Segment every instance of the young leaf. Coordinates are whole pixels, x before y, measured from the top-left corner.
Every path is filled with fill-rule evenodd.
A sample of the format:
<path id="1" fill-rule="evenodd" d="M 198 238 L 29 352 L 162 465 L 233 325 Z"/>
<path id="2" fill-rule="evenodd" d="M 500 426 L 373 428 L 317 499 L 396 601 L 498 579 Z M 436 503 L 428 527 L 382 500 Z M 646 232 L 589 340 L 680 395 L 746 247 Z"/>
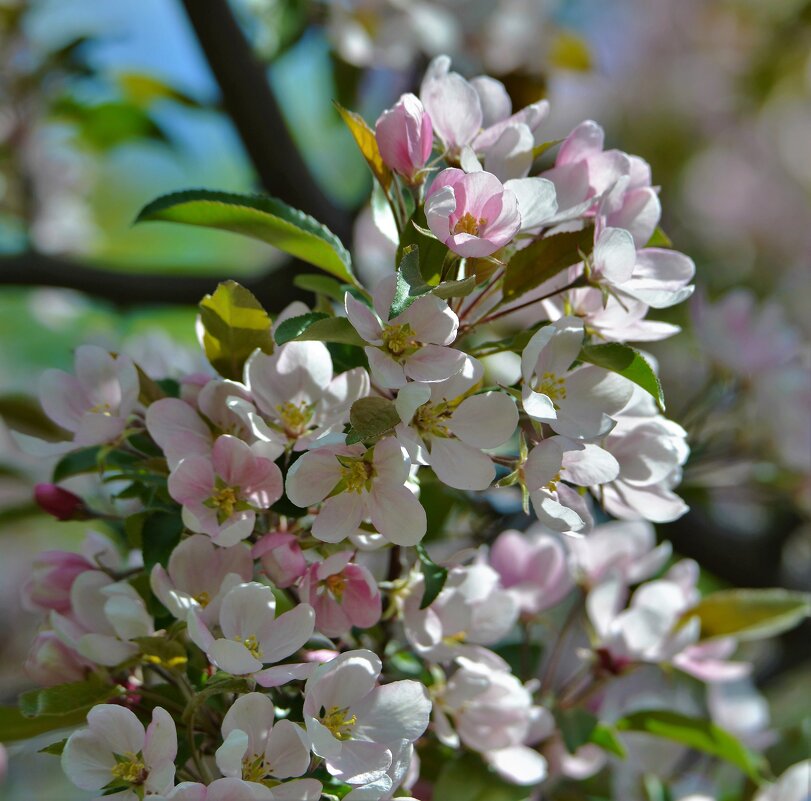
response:
<path id="1" fill-rule="evenodd" d="M 0 741 L 6 743 L 29 739 L 51 731 L 72 727 L 82 724 L 86 720 L 87 708 L 64 715 L 49 715 L 33 718 L 24 716 L 20 710 L 14 707 L 0 707 Z"/>
<path id="2" fill-rule="evenodd" d="M 66 738 L 51 744 L 41 749 L 39 749 L 38 753 L 50 754 L 52 755 L 61 756 L 62 753 L 67 742 L 67 738 Z"/>
<path id="3" fill-rule="evenodd" d="M 443 262 L 449 251 L 447 247 L 433 235 L 428 235 L 422 232 L 427 225 L 423 207 L 421 205 L 414 213 L 404 227 L 397 253 L 397 264 L 401 263 L 407 247 L 411 245 L 418 245 L 420 257 L 420 272 L 424 281 L 433 286 L 438 285 L 441 275 Z"/>
<path id="4" fill-rule="evenodd" d="M 594 731 L 599 722 L 597 718 L 586 710 L 581 708 L 574 708 L 565 710 L 559 710 L 555 716 L 565 746 L 569 753 L 574 753 L 579 748 L 589 742 Z"/>
<path id="5" fill-rule="evenodd" d="M 377 397 L 365 397 L 354 402 L 350 410 L 350 421 L 352 428 L 359 440 L 363 440 L 376 438 L 391 430 L 401 422 L 393 401 Z"/>
<path id="6" fill-rule="evenodd" d="M 319 341 L 331 343 L 339 343 L 363 347 L 365 343 L 358 334 L 347 318 L 341 317 L 331 317 L 323 313 L 313 312 L 283 321 L 276 329 L 275 336 L 277 344 L 281 345 L 290 341 Z"/>
<path id="7" fill-rule="evenodd" d="M 637 351 L 632 347 L 618 343 L 608 343 L 604 344 L 583 346 L 578 358 L 582 361 L 599 366 L 623 376 L 639 386 L 653 396 L 662 411 L 665 410 L 664 396 L 659 379 L 649 362 Z"/>
<path id="8" fill-rule="evenodd" d="M 225 378 L 242 380 L 244 363 L 257 348 L 266 353 L 273 353 L 270 317 L 252 293 L 237 283 L 229 280 L 219 284 L 213 295 L 206 295 L 200 303 L 200 318 L 203 328 L 203 345 L 208 361 Z"/>
<path id="9" fill-rule="evenodd" d="M 121 687 L 104 681 L 95 675 L 91 675 L 88 679 L 25 692 L 20 696 L 19 703 L 21 713 L 26 717 L 31 718 L 43 716 L 64 716 L 86 710 L 97 704 L 105 702 L 121 694 Z"/>
<path id="10" fill-rule="evenodd" d="M 525 248 L 516 252 L 510 261 L 505 275 L 503 288 L 505 300 L 509 302 L 539 286 L 565 269 L 579 262 L 593 250 L 594 229 L 591 225 L 579 231 L 562 233 L 536 240 Z"/>
<path id="11" fill-rule="evenodd" d="M 69 477 L 80 474 L 99 471 L 98 459 L 101 448 L 97 446 L 93 446 L 72 452 L 66 455 L 59 460 L 54 469 L 53 476 L 53 482 L 58 483 Z"/>
<path id="12" fill-rule="evenodd" d="M 449 571 L 444 567 L 440 566 L 433 562 L 422 544 L 417 544 L 415 547 L 421 564 L 424 578 L 424 591 L 420 605 L 420 609 L 425 609 L 432 603 L 443 589 Z"/>
<path id="13" fill-rule="evenodd" d="M 775 588 L 771 589 L 734 589 L 715 592 L 705 597 L 694 607 L 683 614 L 684 620 L 697 615 L 701 622 L 701 638 L 705 640 L 717 637 L 733 636 L 740 640 L 753 640 L 772 637 L 792 628 L 811 615 L 811 595 L 804 593 Z"/>
<path id="14" fill-rule="evenodd" d="M 612 728 L 606 724 L 598 723 L 591 733 L 589 740 L 590 743 L 597 745 L 604 750 L 621 758 L 625 759 L 627 755 L 627 750 Z"/>
<path id="15" fill-rule="evenodd" d="M 415 245 L 409 245 L 403 249 L 403 255 L 396 274 L 396 280 L 395 291 L 389 311 L 388 318 L 390 320 L 402 313 L 408 308 L 420 297 L 430 293 L 434 289 L 422 279 L 419 264 L 419 247 Z"/>
<path id="16" fill-rule="evenodd" d="M 336 280 L 325 275 L 317 274 L 304 274 L 293 277 L 293 282 L 296 287 L 318 294 L 323 295 L 343 304 L 346 290 L 346 287 Z"/>
<path id="17" fill-rule="evenodd" d="M 383 162 L 374 132 L 360 115 L 347 109 L 336 102 L 334 104 L 344 122 L 349 129 L 356 143 L 377 181 L 387 190 L 392 180 L 392 174 L 389 168 Z"/>
<path id="18" fill-rule="evenodd" d="M 726 761 L 736 766 L 755 782 L 760 782 L 763 769 L 763 758 L 750 751 L 735 737 L 708 720 L 691 717 L 667 710 L 650 710 L 637 712 L 619 719 L 615 724 L 616 731 L 642 732 L 673 741 Z"/>
<path id="19" fill-rule="evenodd" d="M 338 237 L 313 218 L 275 198 L 252 195 L 244 195 L 206 190 L 189 190 L 163 196 L 153 201 L 142 209 L 134 222 L 157 221 L 174 222 L 231 231 L 258 239 L 328 272 L 340 280 L 350 283 L 358 284 L 351 270 L 351 258 Z"/>
<path id="20" fill-rule="evenodd" d="M 475 274 L 464 279 L 442 282 L 432 290 L 433 294 L 442 299 L 448 299 L 454 297 L 464 297 L 468 295 L 475 289 L 477 281 Z"/>
<path id="21" fill-rule="evenodd" d="M 661 227 L 657 226 L 647 243 L 646 243 L 645 248 L 673 248 L 673 243 L 665 231 Z"/>

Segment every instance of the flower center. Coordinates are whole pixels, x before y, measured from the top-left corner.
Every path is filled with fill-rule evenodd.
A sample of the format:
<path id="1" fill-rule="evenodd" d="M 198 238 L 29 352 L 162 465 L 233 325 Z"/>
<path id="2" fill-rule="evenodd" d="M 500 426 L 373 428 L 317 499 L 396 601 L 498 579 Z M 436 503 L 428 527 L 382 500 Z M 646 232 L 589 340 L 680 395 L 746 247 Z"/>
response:
<path id="1" fill-rule="evenodd" d="M 234 638 L 235 641 L 244 645 L 253 658 L 261 661 L 262 657 L 262 653 L 257 639 L 255 635 L 249 635 L 248 637 L 243 639 L 238 636 Z"/>
<path id="2" fill-rule="evenodd" d="M 142 758 L 138 755 L 131 753 L 126 753 L 121 755 L 115 754 L 116 763 L 111 770 L 112 776 L 116 779 L 130 784 L 139 785 L 143 784 L 146 780 L 148 776 L 148 772 Z"/>
<path id="3" fill-rule="evenodd" d="M 476 219 L 470 212 L 466 212 L 463 216 L 459 218 L 453 229 L 453 234 L 456 235 L 461 233 L 465 233 L 474 236 L 478 236 L 480 231 L 487 223 L 486 218 L 480 218 Z"/>
<path id="4" fill-rule="evenodd" d="M 234 487 L 224 486 L 214 491 L 210 499 L 210 503 L 211 507 L 217 510 L 218 522 L 221 524 L 233 515 L 238 502 L 237 492 Z"/>
<path id="5" fill-rule="evenodd" d="M 564 470 L 562 466 L 560 470 L 544 487 L 549 491 L 553 493 L 557 491 L 557 484 L 561 481 L 561 477 L 560 472 Z"/>
<path id="6" fill-rule="evenodd" d="M 435 405 L 427 402 L 417 409 L 412 420 L 412 424 L 421 434 L 448 438 L 452 435 L 446 424 L 451 416 L 452 412 L 444 403 Z"/>
<path id="7" fill-rule="evenodd" d="M 545 372 L 542 376 L 537 388 L 538 392 L 547 396 L 553 401 L 565 399 L 567 394 L 565 384 L 565 379 L 557 376 L 550 372 Z"/>
<path id="8" fill-rule="evenodd" d="M 289 402 L 275 406 L 286 433 L 292 437 L 297 437 L 306 432 L 309 423 L 312 417 L 313 411 L 312 407 L 304 401 L 297 403 Z"/>
<path id="9" fill-rule="evenodd" d="M 204 591 L 193 597 L 199 603 L 202 608 L 206 608 L 210 602 L 211 599 L 209 593 Z"/>
<path id="10" fill-rule="evenodd" d="M 454 634 L 443 637 L 442 641 L 444 645 L 451 647 L 463 644 L 466 640 L 468 634 L 464 631 L 459 631 Z"/>
<path id="11" fill-rule="evenodd" d="M 381 336 L 384 344 L 384 348 L 393 356 L 397 357 L 406 355 L 418 349 L 419 345 L 415 339 L 415 333 L 409 323 L 403 323 L 398 325 L 388 326 L 384 326 Z"/>
<path id="12" fill-rule="evenodd" d="M 252 782 L 270 787 L 277 785 L 279 783 L 269 778 L 272 771 L 272 766 L 267 763 L 263 755 L 251 755 L 244 758 L 242 765 L 242 781 Z"/>
<path id="13" fill-rule="evenodd" d="M 321 722 L 333 735 L 338 740 L 346 740 L 350 739 L 352 729 L 357 722 L 356 715 L 349 716 L 349 708 L 342 709 L 336 706 L 331 708 L 326 713 L 322 706 Z"/>
<path id="14" fill-rule="evenodd" d="M 347 580 L 343 573 L 337 573 L 329 576 L 323 581 L 323 583 L 332 595 L 340 602 L 341 600 L 347 584 Z"/>
<path id="15" fill-rule="evenodd" d="M 89 411 L 91 413 L 101 414 L 105 416 L 112 416 L 112 409 L 109 403 L 99 403 L 92 407 Z"/>
<path id="16" fill-rule="evenodd" d="M 360 494 L 362 491 L 371 489 L 371 481 L 374 475 L 374 469 L 372 464 L 360 458 L 356 459 L 347 459 L 342 461 L 341 474 L 341 478 L 344 483 L 347 492 L 354 492 Z"/>

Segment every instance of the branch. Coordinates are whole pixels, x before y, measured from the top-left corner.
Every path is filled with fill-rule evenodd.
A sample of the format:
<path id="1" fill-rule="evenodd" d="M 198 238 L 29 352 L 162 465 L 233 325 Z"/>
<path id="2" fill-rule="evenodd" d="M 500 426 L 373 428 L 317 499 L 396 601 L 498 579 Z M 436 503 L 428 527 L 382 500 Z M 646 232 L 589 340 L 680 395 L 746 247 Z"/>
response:
<path id="1" fill-rule="evenodd" d="M 146 304 L 170 304 L 197 305 L 204 295 L 213 291 L 218 283 L 231 277 L 225 268 L 220 276 L 186 276 L 124 272 L 117 268 L 89 267 L 63 257 L 30 252 L 24 254 L 0 257 L 0 285 L 43 286 L 73 289 L 121 307 L 127 307 Z M 270 312 L 277 312 L 294 300 L 306 300 L 309 295 L 293 286 L 292 281 L 295 274 L 301 271 L 301 262 L 292 261 L 262 275 L 242 281 L 243 285 L 250 289 Z"/>
<path id="2" fill-rule="evenodd" d="M 311 215 L 327 226 L 346 243 L 351 235 L 351 216 L 332 204 L 315 181 L 292 139 L 281 111 L 267 78 L 266 67 L 257 59 L 225 0 L 181 0 L 187 15 L 220 89 L 224 105 L 238 131 L 247 152 L 265 189 L 291 205 Z"/>

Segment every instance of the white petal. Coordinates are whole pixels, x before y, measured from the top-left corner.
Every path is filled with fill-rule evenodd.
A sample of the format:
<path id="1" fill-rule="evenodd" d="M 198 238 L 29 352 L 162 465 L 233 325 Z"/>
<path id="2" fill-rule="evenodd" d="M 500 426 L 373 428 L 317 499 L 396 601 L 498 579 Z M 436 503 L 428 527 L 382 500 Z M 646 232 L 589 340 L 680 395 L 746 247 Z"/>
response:
<path id="1" fill-rule="evenodd" d="M 485 755 L 486 760 L 503 778 L 512 783 L 524 786 L 539 784 L 547 776 L 547 763 L 543 756 L 533 749 L 526 746 L 515 746 L 491 751 Z"/>
<path id="2" fill-rule="evenodd" d="M 419 501 L 405 486 L 401 486 L 377 483 L 369 495 L 368 504 L 369 515 L 376 530 L 389 541 L 397 545 L 412 546 L 421 540 L 425 534 L 427 526 L 426 513 Z"/>
<path id="3" fill-rule="evenodd" d="M 325 542 L 340 542 L 356 532 L 362 521 L 366 510 L 366 493 L 343 492 L 326 500 L 323 505 L 312 526 L 312 535 Z"/>
<path id="4" fill-rule="evenodd" d="M 224 777 L 242 778 L 242 762 L 248 751 L 249 745 L 249 736 L 245 731 L 238 729 L 233 729 L 226 734 L 222 745 L 215 751 L 215 759 L 217 766 Z"/>
<path id="5" fill-rule="evenodd" d="M 505 181 L 505 188 L 512 190 L 517 197 L 518 207 L 521 217 L 521 230 L 524 231 L 538 227 L 554 216 L 558 209 L 555 185 L 547 179 L 540 177 L 530 177 Z"/>
<path id="6" fill-rule="evenodd" d="M 485 490 L 495 478 L 495 469 L 490 458 L 479 450 L 459 440 L 451 438 L 435 437 L 431 440 L 430 464 L 440 481 L 451 487 L 466 490 Z"/>
<path id="7" fill-rule="evenodd" d="M 253 657 L 246 646 L 240 642 L 228 639 L 218 639 L 209 647 L 208 656 L 211 662 L 224 671 L 236 675 L 249 675 L 262 668 L 262 662 Z"/>
<path id="8" fill-rule="evenodd" d="M 448 428 L 460 439 L 470 445 L 480 448 L 495 448 L 507 441 L 515 432 L 518 421 L 518 413 L 514 400 L 504 392 L 487 392 L 466 398 L 455 410 L 448 424 Z"/>

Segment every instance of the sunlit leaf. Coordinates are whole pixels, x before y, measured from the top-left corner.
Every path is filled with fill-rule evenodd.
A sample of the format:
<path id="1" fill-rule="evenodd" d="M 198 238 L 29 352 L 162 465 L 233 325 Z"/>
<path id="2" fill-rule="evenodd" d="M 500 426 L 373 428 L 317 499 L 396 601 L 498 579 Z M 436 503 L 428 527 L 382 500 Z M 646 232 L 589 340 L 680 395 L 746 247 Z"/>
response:
<path id="1" fill-rule="evenodd" d="M 422 544 L 417 544 L 415 547 L 422 567 L 422 571 L 424 578 L 424 592 L 421 600 L 420 609 L 425 609 L 433 602 L 442 590 L 446 581 L 448 574 L 447 568 L 437 565 L 430 557 Z"/>
<path id="2" fill-rule="evenodd" d="M 86 710 L 97 704 L 106 702 L 122 693 L 121 686 L 107 682 L 92 673 L 88 679 L 25 692 L 20 697 L 19 705 L 21 713 L 26 717 L 33 718 L 44 716 L 66 716 Z"/>
<path id="3" fill-rule="evenodd" d="M 289 341 L 319 341 L 331 343 L 339 343 L 363 347 L 365 343 L 358 334 L 347 318 L 341 317 L 331 317 L 321 312 L 312 312 L 285 320 L 277 326 L 275 333 L 276 343 L 281 345 Z"/>
<path id="4" fill-rule="evenodd" d="M 578 357 L 581 360 L 620 374 L 646 391 L 656 400 L 663 412 L 665 408 L 663 391 L 659 379 L 650 363 L 637 351 L 632 347 L 619 343 L 608 343 L 604 344 L 584 346 Z"/>
<path id="5" fill-rule="evenodd" d="M 353 403 L 350 412 L 350 422 L 357 441 L 377 438 L 390 431 L 401 422 L 399 415 L 393 402 L 384 398 L 376 397 L 368 397 L 359 399 Z"/>
<path id="6" fill-rule="evenodd" d="M 386 190 L 390 186 L 392 179 L 392 173 L 383 161 L 374 132 L 360 115 L 345 108 L 336 102 L 335 105 L 341 117 L 349 129 L 357 145 L 375 177 Z"/>
<path id="7" fill-rule="evenodd" d="M 419 249 L 417 245 L 410 245 L 403 249 L 403 255 L 397 271 L 396 278 L 395 291 L 389 311 L 388 318 L 390 320 L 402 313 L 420 297 L 430 293 L 433 289 L 422 277 L 419 264 Z"/>

